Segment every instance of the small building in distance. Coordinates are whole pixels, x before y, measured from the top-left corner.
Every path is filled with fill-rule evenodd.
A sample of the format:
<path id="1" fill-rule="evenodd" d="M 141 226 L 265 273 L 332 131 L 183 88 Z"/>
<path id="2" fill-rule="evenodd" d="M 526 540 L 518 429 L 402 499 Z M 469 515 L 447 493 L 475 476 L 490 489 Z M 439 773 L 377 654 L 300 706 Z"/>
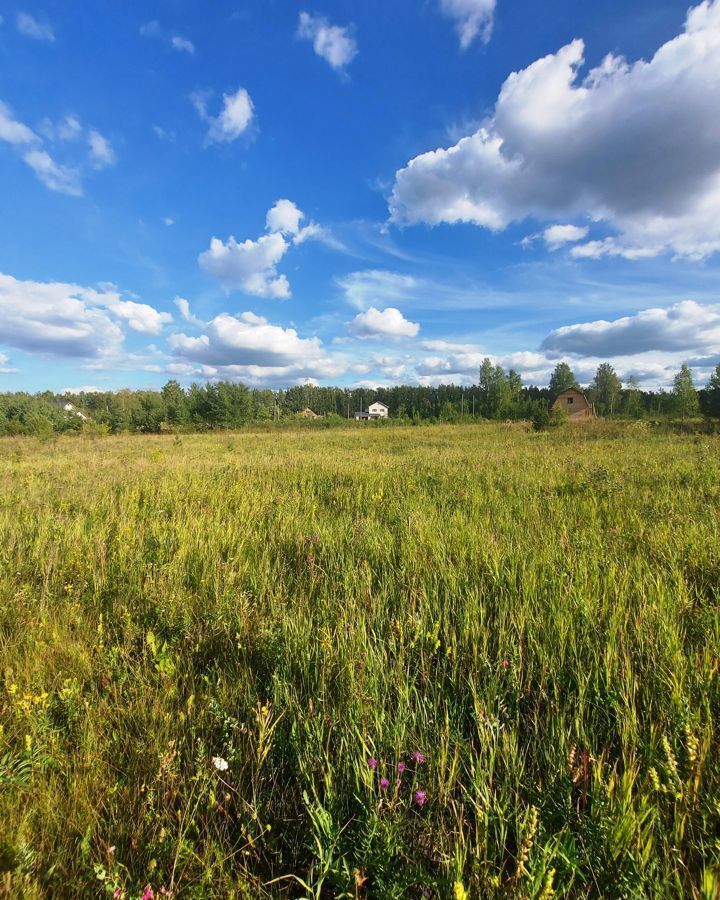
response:
<path id="1" fill-rule="evenodd" d="M 308 407 L 305 408 L 305 409 L 297 413 L 298 416 L 310 419 L 315 419 L 321 417 Z"/>
<path id="2" fill-rule="evenodd" d="M 79 418 L 83 421 L 88 421 L 88 416 L 79 410 L 76 409 L 72 403 L 68 402 L 63 405 L 64 412 L 65 411 L 72 414 Z"/>
<path id="3" fill-rule="evenodd" d="M 354 414 L 355 420 L 364 420 L 388 418 L 389 410 L 387 406 L 380 402 L 376 401 L 368 407 L 367 411 L 359 411 Z"/>
<path id="4" fill-rule="evenodd" d="M 558 410 L 565 412 L 570 420 L 576 421 L 594 418 L 594 409 L 585 396 L 581 391 L 575 388 L 569 388 L 558 394 L 551 406 L 551 411 Z"/>

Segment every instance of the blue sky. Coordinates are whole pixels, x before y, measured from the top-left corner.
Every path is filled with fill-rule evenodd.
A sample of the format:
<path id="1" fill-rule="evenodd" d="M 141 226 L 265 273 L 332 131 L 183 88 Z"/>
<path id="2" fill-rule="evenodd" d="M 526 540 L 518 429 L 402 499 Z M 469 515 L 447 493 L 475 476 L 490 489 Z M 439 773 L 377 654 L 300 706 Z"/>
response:
<path id="1" fill-rule="evenodd" d="M 637 376 L 648 386 L 667 385 L 681 361 L 690 360 L 700 384 L 720 359 L 720 116 L 720 0 L 687 6 L 686 2 L 505 2 L 501 0 L 440 0 L 312 4 L 275 0 L 204 4 L 175 0 L 139 5 L 114 2 L 79 9 L 47 0 L 40 5 L 2 4 L 0 17 L 0 390 L 147 387 L 225 377 L 272 388 L 310 381 L 329 384 L 472 383 L 483 356 L 519 370 L 526 382 L 544 384 L 557 361 L 565 359 L 586 383 L 600 360 L 610 359 L 622 377 Z"/>

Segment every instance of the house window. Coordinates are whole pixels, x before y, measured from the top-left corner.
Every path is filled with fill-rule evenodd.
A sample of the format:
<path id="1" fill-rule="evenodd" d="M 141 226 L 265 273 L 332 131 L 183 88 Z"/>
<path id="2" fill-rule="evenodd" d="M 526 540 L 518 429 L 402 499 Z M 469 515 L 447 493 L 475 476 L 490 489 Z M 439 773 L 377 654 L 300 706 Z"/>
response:
<path id="1" fill-rule="evenodd" d="M 568 397 L 567 399 L 567 403 L 570 404 L 571 404 L 574 402 L 574 398 L 572 397 Z"/>

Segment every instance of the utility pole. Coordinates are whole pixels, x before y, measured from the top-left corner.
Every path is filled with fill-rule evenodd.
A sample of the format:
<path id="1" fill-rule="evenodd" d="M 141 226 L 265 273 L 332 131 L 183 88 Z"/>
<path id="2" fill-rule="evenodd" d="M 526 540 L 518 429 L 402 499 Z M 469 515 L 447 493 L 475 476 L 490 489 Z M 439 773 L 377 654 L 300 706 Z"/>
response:
<path id="1" fill-rule="evenodd" d="M 461 387 L 461 417 L 464 416 L 464 390 L 462 386 Z"/>

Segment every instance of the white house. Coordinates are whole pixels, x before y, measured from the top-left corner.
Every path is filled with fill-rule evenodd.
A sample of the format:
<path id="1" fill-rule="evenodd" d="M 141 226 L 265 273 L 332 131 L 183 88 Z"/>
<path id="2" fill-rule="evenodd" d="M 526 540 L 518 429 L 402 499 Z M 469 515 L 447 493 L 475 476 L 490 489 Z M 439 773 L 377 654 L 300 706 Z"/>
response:
<path id="1" fill-rule="evenodd" d="M 368 407 L 367 411 L 360 411 L 355 413 L 354 416 L 355 420 L 362 420 L 388 418 L 389 410 L 387 406 L 380 402 L 376 401 Z"/>
<path id="2" fill-rule="evenodd" d="M 63 407 L 64 410 L 69 413 L 72 413 L 83 421 L 88 421 L 88 417 L 83 413 L 75 408 L 73 404 L 68 401 Z"/>

